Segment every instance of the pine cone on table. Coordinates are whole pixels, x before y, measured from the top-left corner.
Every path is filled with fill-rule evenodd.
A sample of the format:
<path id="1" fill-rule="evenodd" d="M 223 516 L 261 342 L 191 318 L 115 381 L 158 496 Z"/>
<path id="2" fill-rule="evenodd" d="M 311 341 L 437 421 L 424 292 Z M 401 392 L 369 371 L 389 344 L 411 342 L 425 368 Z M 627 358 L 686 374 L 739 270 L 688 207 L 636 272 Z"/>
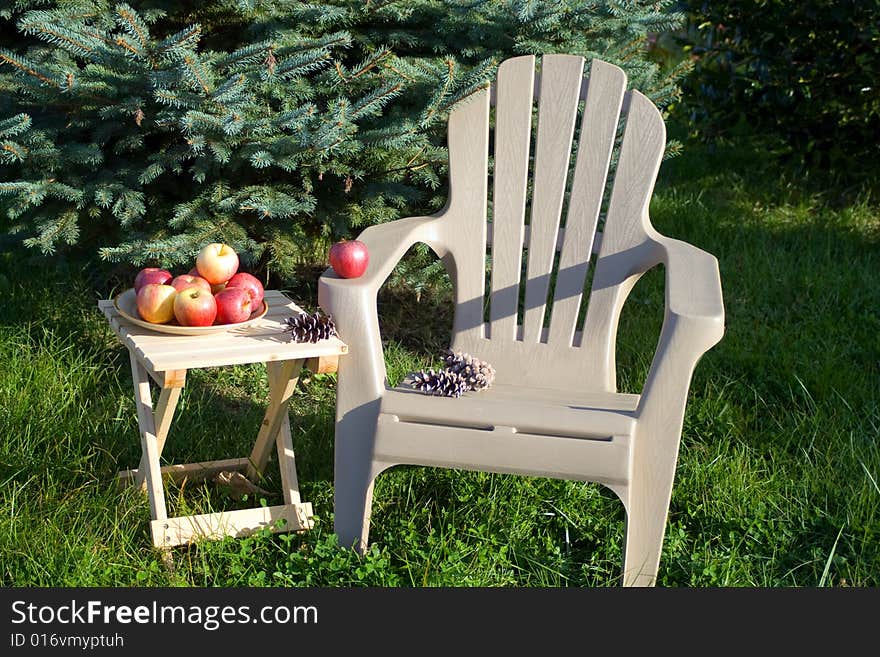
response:
<path id="1" fill-rule="evenodd" d="M 300 343 L 306 342 L 311 343 L 337 336 L 337 332 L 332 317 L 321 315 L 319 311 L 311 314 L 302 311 L 299 315 L 287 318 L 283 322 L 286 326 L 284 332 L 290 332 L 289 340 Z"/>

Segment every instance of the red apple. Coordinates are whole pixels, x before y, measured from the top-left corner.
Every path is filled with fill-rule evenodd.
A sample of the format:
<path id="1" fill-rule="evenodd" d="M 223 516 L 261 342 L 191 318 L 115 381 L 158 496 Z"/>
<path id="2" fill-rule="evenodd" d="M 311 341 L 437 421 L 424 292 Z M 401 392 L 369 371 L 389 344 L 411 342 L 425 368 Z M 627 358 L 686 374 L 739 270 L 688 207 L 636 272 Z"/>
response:
<path id="1" fill-rule="evenodd" d="M 209 326 L 213 324 L 217 314 L 217 304 L 209 289 L 194 285 L 184 289 L 177 294 L 173 305 L 174 315 L 181 326 Z"/>
<path id="2" fill-rule="evenodd" d="M 264 296 L 264 288 L 260 281 L 256 277 L 249 273 L 243 272 L 238 272 L 226 283 L 226 289 L 235 288 L 240 288 L 246 290 L 251 297 L 252 305 L 252 310 L 261 309 Z"/>
<path id="3" fill-rule="evenodd" d="M 148 284 L 154 283 L 157 284 L 165 284 L 173 278 L 172 274 L 168 271 L 164 269 L 152 267 L 148 267 L 139 271 L 134 280 L 134 288 L 137 293 L 141 288 Z"/>
<path id="4" fill-rule="evenodd" d="M 170 322 L 174 317 L 174 304 L 178 291 L 170 285 L 150 283 L 145 285 L 137 292 L 136 305 L 141 318 L 148 322 L 162 324 Z"/>
<path id="5" fill-rule="evenodd" d="M 237 271 L 239 264 L 239 259 L 237 253 L 227 245 L 219 243 L 211 243 L 202 248 L 197 257 L 196 265 L 199 275 L 213 285 L 224 283 L 230 279 Z"/>
<path id="6" fill-rule="evenodd" d="M 216 324 L 234 324 L 248 320 L 253 310 L 251 298 L 247 291 L 242 288 L 228 288 L 216 294 L 214 298 L 216 302 L 217 308 Z"/>
<path id="7" fill-rule="evenodd" d="M 189 287 L 196 286 L 210 294 L 212 293 L 210 284 L 200 276 L 188 274 L 182 274 L 175 277 L 171 280 L 170 285 L 174 287 L 180 292 Z"/>
<path id="8" fill-rule="evenodd" d="M 356 278 L 362 275 L 366 271 L 369 260 L 369 255 L 367 246 L 359 240 L 343 241 L 333 244 L 329 252 L 329 258 L 330 264 L 336 274 L 343 278 Z"/>

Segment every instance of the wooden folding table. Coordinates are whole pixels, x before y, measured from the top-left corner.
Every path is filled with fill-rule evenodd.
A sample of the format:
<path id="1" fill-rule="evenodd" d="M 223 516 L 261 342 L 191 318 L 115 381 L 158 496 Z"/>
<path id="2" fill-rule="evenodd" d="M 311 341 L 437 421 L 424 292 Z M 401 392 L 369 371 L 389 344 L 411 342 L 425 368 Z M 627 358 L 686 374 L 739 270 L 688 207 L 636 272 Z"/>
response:
<path id="1" fill-rule="evenodd" d="M 164 334 L 137 326 L 119 314 L 112 300 L 101 300 L 98 304 L 116 335 L 129 351 L 141 441 L 142 455 L 138 469 L 119 472 L 120 483 L 145 486 L 150 505 L 152 542 L 156 547 L 167 548 L 203 538 L 246 535 L 265 528 L 275 531 L 296 531 L 312 528 L 312 506 L 300 497 L 288 411 L 289 401 L 304 365 L 313 372 L 335 371 L 337 359 L 348 351 L 347 346 L 336 337 L 313 343 L 293 343 L 283 331 L 283 320 L 302 311 L 279 291 L 268 290 L 264 295 L 269 308 L 265 316 L 246 328 L 203 336 L 185 336 Z M 161 466 L 160 458 L 188 369 L 266 362 L 270 392 L 270 402 L 249 457 Z M 208 479 L 222 472 L 243 472 L 252 483 L 262 474 L 269 460 L 273 442 L 276 446 L 285 503 L 280 505 L 168 518 L 162 477 L 175 481 Z M 159 396 L 154 408 L 151 391 L 150 378 L 159 386 Z"/>

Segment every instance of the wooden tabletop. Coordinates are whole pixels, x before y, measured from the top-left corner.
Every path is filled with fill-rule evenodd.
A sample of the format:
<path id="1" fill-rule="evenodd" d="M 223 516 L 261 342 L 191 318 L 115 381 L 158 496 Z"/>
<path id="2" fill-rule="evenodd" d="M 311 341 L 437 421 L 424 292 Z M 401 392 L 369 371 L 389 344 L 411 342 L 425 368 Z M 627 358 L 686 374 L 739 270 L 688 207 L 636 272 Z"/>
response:
<path id="1" fill-rule="evenodd" d="M 119 339 L 150 369 L 157 372 L 239 364 L 280 361 L 342 355 L 348 352 L 348 346 L 336 337 L 313 343 L 297 343 L 289 340 L 289 333 L 284 333 L 282 321 L 303 311 L 294 302 L 277 290 L 267 290 L 264 295 L 269 309 L 265 316 L 246 328 L 199 336 L 185 336 L 166 334 L 139 327 L 128 321 L 118 313 L 112 300 L 101 300 L 98 304 Z"/>

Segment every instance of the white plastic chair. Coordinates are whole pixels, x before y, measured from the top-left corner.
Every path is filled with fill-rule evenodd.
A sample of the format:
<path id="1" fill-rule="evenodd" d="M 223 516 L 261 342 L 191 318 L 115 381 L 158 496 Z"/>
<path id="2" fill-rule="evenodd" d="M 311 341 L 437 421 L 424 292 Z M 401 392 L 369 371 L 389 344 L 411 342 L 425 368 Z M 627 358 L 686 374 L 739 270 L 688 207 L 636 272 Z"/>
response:
<path id="1" fill-rule="evenodd" d="M 717 259 L 687 243 L 660 235 L 650 224 L 648 206 L 665 147 L 665 125 L 655 105 L 638 91 L 625 92 L 626 76 L 620 68 L 594 59 L 585 81 L 582 56 L 544 55 L 538 76 L 533 55 L 503 61 L 493 89 L 484 89 L 452 111 L 448 124 L 450 187 L 447 206 L 436 215 L 408 218 L 368 228 L 358 237 L 370 248 L 370 266 L 360 279 L 340 279 L 329 269 L 320 279 L 319 302 L 333 317 L 351 353 L 339 362 L 335 456 L 335 529 L 342 543 L 366 549 L 374 477 L 397 463 L 550 477 L 602 483 L 620 496 L 627 513 L 623 585 L 654 585 L 657 576 L 691 375 L 700 356 L 723 337 L 724 316 Z M 493 387 L 455 399 L 431 396 L 387 384 L 376 306 L 376 293 L 408 249 L 419 241 L 427 244 L 443 259 L 456 291 L 451 347 L 480 357 L 495 366 L 496 378 Z M 665 266 L 666 308 L 660 339 L 641 396 L 616 392 L 615 339 L 622 306 L 641 274 L 661 263 Z M 596 231 L 618 123 L 625 116 L 626 126 L 603 229 Z M 490 104 L 495 104 L 495 159 L 492 221 L 487 219 Z M 538 102 L 530 216 L 526 219 L 533 107 Z M 592 253 L 597 255 L 583 327 L 576 325 Z M 583 118 L 572 180 L 567 184 L 573 138 L 581 101 Z M 555 283 L 550 321 L 544 319 L 551 282 Z M 569 202 L 564 228 L 559 226 L 567 187 Z M 522 259 L 527 261 L 525 279 L 521 280 Z M 487 275 L 487 250 L 492 264 Z"/>

